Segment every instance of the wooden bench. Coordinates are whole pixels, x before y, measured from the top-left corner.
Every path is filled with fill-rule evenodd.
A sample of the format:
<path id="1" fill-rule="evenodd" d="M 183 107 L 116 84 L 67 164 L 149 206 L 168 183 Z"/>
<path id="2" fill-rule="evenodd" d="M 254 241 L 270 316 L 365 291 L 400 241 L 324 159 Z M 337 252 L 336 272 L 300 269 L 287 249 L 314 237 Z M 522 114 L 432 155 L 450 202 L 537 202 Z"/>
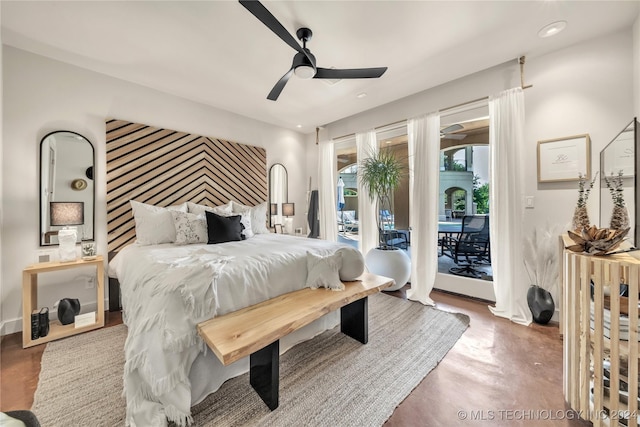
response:
<path id="1" fill-rule="evenodd" d="M 394 283 L 392 279 L 367 273 L 364 273 L 357 281 L 345 282 L 345 291 L 333 291 L 326 289 L 313 289 L 307 288 L 285 294 L 252 306 L 214 318 L 198 324 L 197 331 L 225 366 L 250 355 L 250 383 L 271 410 L 278 408 L 279 386 L 279 340 L 288 334 L 339 308 L 341 312 L 341 332 L 365 344 L 368 340 L 368 296 L 388 287 Z"/>

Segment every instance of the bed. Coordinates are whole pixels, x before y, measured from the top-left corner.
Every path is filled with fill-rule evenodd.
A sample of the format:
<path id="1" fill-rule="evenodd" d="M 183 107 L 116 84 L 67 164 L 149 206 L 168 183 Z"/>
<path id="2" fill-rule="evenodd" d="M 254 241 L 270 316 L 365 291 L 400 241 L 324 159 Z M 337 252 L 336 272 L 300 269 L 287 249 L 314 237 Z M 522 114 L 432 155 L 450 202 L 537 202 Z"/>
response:
<path id="1" fill-rule="evenodd" d="M 124 393 L 127 401 L 127 424 L 139 426 L 164 426 L 170 420 L 181 426 L 191 423 L 190 408 L 218 389 L 223 382 L 250 370 L 248 360 L 244 359 L 224 367 L 195 332 L 197 323 L 307 286 L 308 258 L 322 256 L 329 260 L 339 258 L 340 262 L 331 264 L 341 280 L 353 280 L 364 271 L 364 261 L 360 252 L 349 246 L 314 239 L 270 233 L 266 226 L 267 187 L 266 174 L 266 153 L 263 148 L 111 119 L 106 122 L 107 138 L 107 220 L 110 286 L 118 284 L 128 336 L 125 345 Z M 338 324 L 340 315 L 332 313 L 281 339 L 281 352 Z M 210 230 L 223 230 L 243 239 L 229 240 Z M 209 219 L 217 221 L 215 227 L 210 226 Z M 114 294 L 110 288 L 110 306 Z"/>
<path id="2" fill-rule="evenodd" d="M 246 358 L 225 368 L 212 353 L 206 349 L 196 332 L 195 324 L 217 315 L 221 315 L 304 287 L 307 275 L 307 252 L 323 255 L 341 253 L 345 265 L 342 277 L 354 279 L 362 270 L 362 258 L 359 252 L 350 247 L 319 240 L 276 234 L 259 234 L 248 240 L 211 245 L 203 244 L 183 245 L 165 244 L 144 246 L 128 245 L 109 264 L 110 275 L 116 277 L 121 283 L 124 320 L 130 330 L 126 346 L 125 391 L 129 421 L 136 425 L 164 425 L 165 417 L 182 426 L 190 421 L 189 408 L 220 387 L 224 381 L 247 371 L 249 367 Z M 282 346 L 283 351 L 298 343 L 338 324 L 336 312 L 283 339 Z"/>

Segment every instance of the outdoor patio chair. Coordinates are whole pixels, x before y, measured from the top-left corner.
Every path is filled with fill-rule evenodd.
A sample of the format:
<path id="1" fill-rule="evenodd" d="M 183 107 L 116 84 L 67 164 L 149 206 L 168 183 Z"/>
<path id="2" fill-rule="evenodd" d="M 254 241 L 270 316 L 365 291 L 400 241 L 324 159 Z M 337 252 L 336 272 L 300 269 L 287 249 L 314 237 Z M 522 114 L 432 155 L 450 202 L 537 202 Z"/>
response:
<path id="1" fill-rule="evenodd" d="M 489 215 L 469 215 L 462 218 L 462 228 L 458 237 L 447 236 L 442 239 L 442 254 L 448 256 L 453 259 L 457 266 L 449 268 L 449 272 L 456 275 L 478 278 L 482 277 L 483 272 L 477 269 L 479 264 L 490 264 Z"/>
<path id="2" fill-rule="evenodd" d="M 408 242 L 407 241 L 407 235 L 405 232 L 397 230 L 384 230 L 380 232 L 382 235 L 382 239 L 386 244 L 388 246 L 395 247 L 403 249 L 407 249 Z"/>
<path id="3" fill-rule="evenodd" d="M 337 217 L 339 228 L 339 230 L 346 232 L 354 233 L 358 233 L 358 220 L 355 219 L 355 210 L 349 210 L 347 211 L 337 211 Z"/>

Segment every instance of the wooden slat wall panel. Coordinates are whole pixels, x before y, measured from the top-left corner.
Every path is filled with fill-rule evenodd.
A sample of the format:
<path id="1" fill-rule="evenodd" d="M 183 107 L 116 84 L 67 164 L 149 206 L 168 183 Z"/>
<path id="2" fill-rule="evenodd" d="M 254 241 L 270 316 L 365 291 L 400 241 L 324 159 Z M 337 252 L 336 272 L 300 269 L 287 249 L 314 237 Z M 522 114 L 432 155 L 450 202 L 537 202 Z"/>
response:
<path id="1" fill-rule="evenodd" d="M 107 120 L 106 128 L 108 252 L 114 252 L 135 241 L 135 228 L 129 200 L 133 200 L 158 206 L 170 206 L 188 201 L 214 206 L 233 200 L 243 204 L 254 206 L 267 200 L 266 150 L 260 147 L 246 145 L 209 137 L 205 137 L 118 120 Z"/>

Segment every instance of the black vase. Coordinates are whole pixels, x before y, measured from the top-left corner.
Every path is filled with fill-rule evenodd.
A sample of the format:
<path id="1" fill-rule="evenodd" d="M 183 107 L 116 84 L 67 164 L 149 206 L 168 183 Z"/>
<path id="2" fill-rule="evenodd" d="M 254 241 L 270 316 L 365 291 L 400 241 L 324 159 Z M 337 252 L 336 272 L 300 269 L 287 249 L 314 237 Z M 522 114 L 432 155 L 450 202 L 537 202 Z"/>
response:
<path id="1" fill-rule="evenodd" d="M 555 310 L 555 305 L 552 297 L 550 293 L 537 285 L 531 285 L 527 293 L 527 302 L 535 322 L 541 324 L 547 324 L 551 319 Z"/>
<path id="2" fill-rule="evenodd" d="M 80 304 L 78 299 L 63 298 L 59 302 L 57 311 L 58 319 L 62 325 L 66 325 L 74 323 L 75 316 L 79 314 L 80 310 Z"/>

